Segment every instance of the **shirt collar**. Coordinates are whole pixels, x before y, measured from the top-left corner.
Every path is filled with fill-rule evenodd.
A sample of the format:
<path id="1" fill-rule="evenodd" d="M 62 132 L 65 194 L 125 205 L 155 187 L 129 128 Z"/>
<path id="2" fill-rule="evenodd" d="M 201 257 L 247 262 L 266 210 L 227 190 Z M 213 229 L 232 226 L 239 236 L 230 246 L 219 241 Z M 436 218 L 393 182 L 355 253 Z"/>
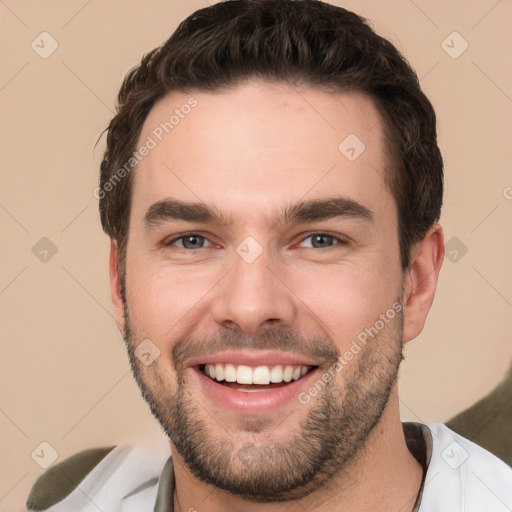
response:
<path id="1" fill-rule="evenodd" d="M 156 501 L 153 512 L 174 512 L 174 500 L 175 478 L 172 456 L 167 460 L 160 477 Z"/>
<path id="2" fill-rule="evenodd" d="M 407 422 L 402 424 L 405 438 L 406 444 L 410 452 L 422 467 L 423 473 L 421 484 L 412 512 L 418 512 L 420 508 L 427 471 L 429 466 L 432 454 L 433 438 L 430 430 L 427 425 L 415 422 Z"/>

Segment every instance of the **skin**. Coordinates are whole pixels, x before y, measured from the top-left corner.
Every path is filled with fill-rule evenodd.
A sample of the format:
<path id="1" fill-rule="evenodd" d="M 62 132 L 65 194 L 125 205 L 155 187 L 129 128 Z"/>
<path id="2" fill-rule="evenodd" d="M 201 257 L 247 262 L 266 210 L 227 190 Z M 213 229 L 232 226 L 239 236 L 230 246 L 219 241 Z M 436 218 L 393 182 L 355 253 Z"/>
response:
<path id="1" fill-rule="evenodd" d="M 411 250 L 411 265 L 404 274 L 400 266 L 396 204 L 383 179 L 388 163 L 382 122 L 372 100 L 359 93 L 336 93 L 251 80 L 225 92 L 170 93 L 155 105 L 144 124 L 139 141 L 143 141 L 162 122 L 193 95 L 199 104 L 140 162 L 134 176 L 125 280 L 133 345 L 148 337 L 162 353 L 151 366 L 138 368 L 148 390 L 175 393 L 177 373 L 170 354 L 180 340 L 213 336 L 224 329 L 250 338 L 278 328 L 300 332 L 304 339 L 321 338 L 344 354 L 363 329 L 372 325 L 402 294 L 403 322 L 389 322 L 367 356 L 382 354 L 391 361 L 402 344 L 420 335 L 433 300 L 443 256 L 443 231 L 436 223 Z M 330 511 L 339 510 L 412 510 L 423 472 L 405 445 L 400 421 L 397 389 L 395 381 L 377 426 L 370 431 L 361 447 L 336 474 L 300 495 L 299 501 L 255 503 L 203 482 L 192 473 L 171 440 L 176 479 L 175 510 L 243 511 L 276 511 L 302 510 Z M 210 438 L 229 444 L 234 453 L 251 441 L 260 451 L 274 443 L 286 444 L 321 398 L 304 405 L 293 402 L 255 424 L 212 403 L 187 372 L 186 390 L 198 404 L 195 415 L 208 426 Z M 268 221 L 270 213 L 296 201 L 343 195 L 373 211 L 373 223 L 344 218 L 280 226 Z M 147 230 L 142 219 L 151 205 L 168 197 L 191 202 L 202 201 L 235 218 L 231 226 L 168 220 Z M 126 311 L 123 305 L 115 239 L 111 241 L 110 263 L 112 297 L 118 328 L 126 334 Z M 341 404 L 350 398 L 347 387 L 362 376 L 357 372 L 364 355 L 356 356 L 332 384 Z M 349 134 L 355 134 L 367 147 L 352 163 L 337 148 Z M 186 250 L 180 241 L 165 247 L 162 242 L 189 231 L 207 238 L 206 247 Z M 248 235 L 254 238 L 262 248 L 262 254 L 249 265 L 235 250 Z M 326 248 L 313 248 L 311 235 L 325 233 L 349 242 Z"/>

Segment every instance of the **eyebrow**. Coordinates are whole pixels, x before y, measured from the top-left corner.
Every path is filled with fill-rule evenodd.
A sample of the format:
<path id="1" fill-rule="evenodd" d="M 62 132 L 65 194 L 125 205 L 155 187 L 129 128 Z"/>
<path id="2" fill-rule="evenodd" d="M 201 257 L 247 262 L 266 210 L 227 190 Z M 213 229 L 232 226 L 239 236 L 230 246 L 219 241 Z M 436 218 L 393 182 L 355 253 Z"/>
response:
<path id="1" fill-rule="evenodd" d="M 271 228 L 278 226 L 313 222 L 338 218 L 356 219 L 369 223 L 374 223 L 374 216 L 372 211 L 354 200 L 341 196 L 298 202 L 286 206 L 266 219 L 267 225 Z M 174 220 L 212 224 L 230 227 L 236 223 L 236 218 L 231 214 L 222 213 L 218 209 L 203 202 L 186 202 L 170 198 L 166 198 L 151 205 L 145 214 L 143 221 L 145 228 L 150 229 L 162 223 Z"/>

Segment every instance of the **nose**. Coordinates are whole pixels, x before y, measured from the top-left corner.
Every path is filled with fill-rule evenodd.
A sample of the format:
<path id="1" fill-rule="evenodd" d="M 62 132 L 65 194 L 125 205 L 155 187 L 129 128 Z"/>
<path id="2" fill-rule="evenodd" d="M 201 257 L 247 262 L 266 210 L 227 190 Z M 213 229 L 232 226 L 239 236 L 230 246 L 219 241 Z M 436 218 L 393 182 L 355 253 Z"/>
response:
<path id="1" fill-rule="evenodd" d="M 297 298 L 279 274 L 278 265 L 273 263 L 264 251 L 255 261 L 249 262 L 235 254 L 233 268 L 219 284 L 216 288 L 213 303 L 213 315 L 216 323 L 226 328 L 238 330 L 248 335 L 257 335 L 270 328 L 293 327 L 298 309 Z"/>

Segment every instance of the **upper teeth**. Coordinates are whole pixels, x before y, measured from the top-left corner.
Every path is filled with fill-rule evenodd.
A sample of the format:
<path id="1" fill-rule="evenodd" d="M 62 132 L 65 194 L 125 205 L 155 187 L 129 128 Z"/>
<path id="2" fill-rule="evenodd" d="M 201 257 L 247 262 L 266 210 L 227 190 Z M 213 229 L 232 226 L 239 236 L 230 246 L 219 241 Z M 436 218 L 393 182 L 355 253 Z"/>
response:
<path id="1" fill-rule="evenodd" d="M 242 384 L 261 384 L 263 385 L 271 383 L 289 382 L 293 380 L 297 380 L 301 377 L 305 375 L 310 367 L 306 366 L 277 365 L 272 367 L 266 366 L 251 367 L 243 365 L 223 364 L 218 363 L 216 364 L 206 364 L 203 370 L 205 374 L 218 381 L 235 382 Z"/>

